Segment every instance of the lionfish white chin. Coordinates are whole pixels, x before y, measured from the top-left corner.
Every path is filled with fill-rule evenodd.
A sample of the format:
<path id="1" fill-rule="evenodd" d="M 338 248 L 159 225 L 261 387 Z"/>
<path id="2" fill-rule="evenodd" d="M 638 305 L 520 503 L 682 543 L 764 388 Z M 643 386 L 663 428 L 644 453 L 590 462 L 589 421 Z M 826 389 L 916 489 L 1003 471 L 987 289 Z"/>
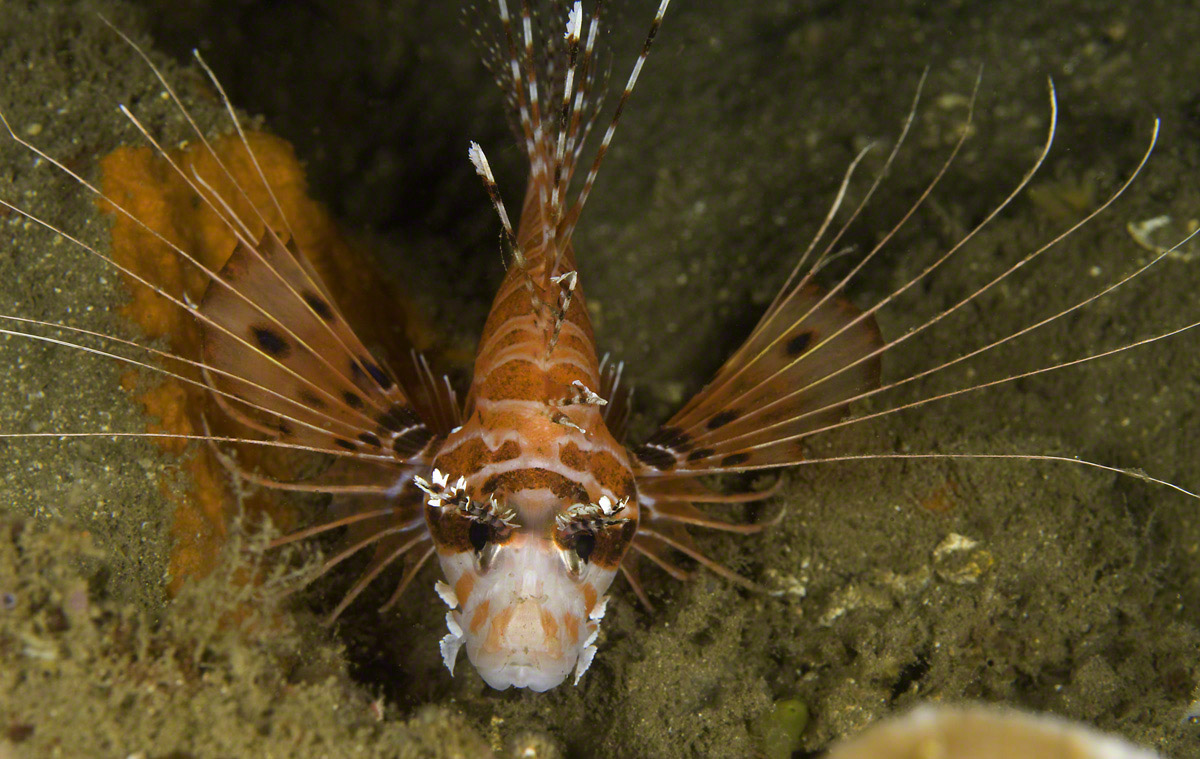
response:
<path id="1" fill-rule="evenodd" d="M 264 487 L 362 498 L 352 511 L 275 540 L 276 546 L 346 527 L 346 548 L 325 562 L 324 571 L 367 548 L 374 552 L 368 567 L 331 614 L 334 619 L 383 571 L 402 559 L 409 562 L 388 609 L 435 553 L 444 577 L 435 590 L 449 608 L 439 652 L 451 673 L 462 650 L 489 686 L 549 690 L 570 677 L 577 683 L 592 663 L 611 584 L 620 571 L 643 605 L 651 607 L 634 565 L 643 556 L 678 580 L 689 575 L 674 559 L 678 553 L 744 587 L 758 587 L 697 551 L 686 530 L 687 525 L 748 534 L 778 520 L 735 525 L 706 515 L 695 504 L 763 501 L 775 491 L 721 494 L 700 483 L 696 476 L 766 469 L 805 462 L 804 441 L 810 435 L 898 409 L 845 420 L 849 404 L 928 373 L 880 387 L 880 357 L 938 319 L 885 344 L 873 314 L 920 280 L 920 276 L 864 312 L 839 295 L 883 243 L 827 292 L 812 279 L 835 248 L 840 232 L 806 268 L 807 252 L 750 335 L 706 386 L 644 443 L 628 449 L 622 442 L 631 404 L 622 364 L 599 359 L 571 244 L 573 232 L 670 0 L 661 0 L 641 51 L 590 166 L 572 193 L 573 181 L 602 100 L 596 43 L 600 22 L 598 6 L 585 20 L 582 3 L 554 4 L 560 19 L 536 22 L 529 1 L 512 17 L 505 0 L 498 0 L 498 41 L 484 54 L 508 98 L 530 169 L 518 224 L 514 230 L 483 152 L 475 143 L 467 151 L 499 214 L 509 266 L 480 337 L 471 387 L 461 406 L 447 380 L 436 380 L 424 359 L 414 353 L 412 366 L 390 368 L 370 355 L 291 234 L 244 219 L 210 179 L 171 166 L 237 239 L 237 247 L 219 272 L 208 269 L 188 251 L 173 245 L 175 254 L 208 279 L 201 302 L 176 297 L 71 237 L 195 319 L 205 338 L 200 360 L 148 351 L 186 365 L 193 376 L 164 372 L 206 388 L 223 412 L 248 430 L 241 437 L 174 436 L 323 453 L 337 460 L 326 472 L 303 482 L 278 481 L 221 458 L 238 477 Z M 1023 189 L 1049 149 L 1057 114 L 1051 89 L 1050 136 L 1034 167 L 986 222 Z M 8 129 L 14 139 L 97 194 L 101 191 Z M 846 190 L 850 174 L 809 252 L 814 252 Z M 1014 267 L 946 311 L 957 310 L 1018 267 Z M 198 128 L 196 134 L 229 180 L 230 173 Z M 889 167 L 913 119 L 911 114 L 884 167 Z M 874 458 L 922 458 L 926 455 L 881 454 Z M 15 205 L 2 205 L 54 230 Z M 171 97 L 183 107 L 157 69 L 151 66 Z M 135 215 L 106 198 L 117 212 L 137 221 Z M 1101 212 L 1127 184 L 1079 224 Z M 1046 321 L 1086 304 L 1112 287 Z"/>

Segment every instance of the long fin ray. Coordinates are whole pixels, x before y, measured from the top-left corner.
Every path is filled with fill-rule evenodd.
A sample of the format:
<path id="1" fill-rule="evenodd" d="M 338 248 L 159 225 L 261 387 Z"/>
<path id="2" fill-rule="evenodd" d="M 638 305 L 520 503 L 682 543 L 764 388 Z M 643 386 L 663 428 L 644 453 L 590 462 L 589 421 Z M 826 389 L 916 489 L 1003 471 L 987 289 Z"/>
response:
<path id="1" fill-rule="evenodd" d="M 863 416 L 842 420 L 819 416 L 825 411 L 807 412 L 782 420 L 773 420 L 763 413 L 765 408 L 757 409 L 761 426 L 756 429 L 748 427 L 728 437 L 717 453 L 725 457 L 736 456 L 743 463 L 754 461 L 746 469 L 759 468 L 782 458 L 802 456 L 798 441 L 806 436 L 862 422 L 965 393 L 1090 361 L 1162 339 L 1197 326 L 1192 325 L 1134 342 L 1112 350 L 1070 361 L 1066 361 L 985 383 L 981 383 Z M 1134 181 L 1149 159 L 1157 140 L 1159 124 L 1156 119 L 1151 140 L 1139 163 L 1121 185 L 1103 202 L 1081 219 L 1043 245 L 1027 254 L 995 278 L 913 330 L 881 346 L 861 360 L 875 359 L 964 306 L 1064 239 L 1108 208 Z M 951 360 L 878 388 L 868 390 L 845 400 L 851 402 L 868 398 L 938 372 L 995 348 L 1084 307 L 1136 278 L 1168 255 L 1170 251 L 1165 251 L 1130 274 L 1062 310 Z M 802 387 L 783 399 L 799 395 L 811 388 Z M 722 467 L 715 466 L 706 471 L 715 471 Z M 916 283 L 914 278 L 905 287 Z M 818 417 L 822 424 L 813 424 Z"/>

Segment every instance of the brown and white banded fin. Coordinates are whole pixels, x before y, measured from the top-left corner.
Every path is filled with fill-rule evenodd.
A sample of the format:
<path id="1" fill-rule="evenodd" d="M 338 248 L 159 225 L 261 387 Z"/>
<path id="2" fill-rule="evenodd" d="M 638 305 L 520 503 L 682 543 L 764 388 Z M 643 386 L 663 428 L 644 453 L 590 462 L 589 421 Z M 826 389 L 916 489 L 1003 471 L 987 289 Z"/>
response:
<path id="1" fill-rule="evenodd" d="M 514 251 L 516 260 L 531 272 L 538 270 L 540 289 L 549 290 L 551 279 L 570 269 L 570 239 L 630 95 L 634 89 L 670 0 L 661 0 L 642 49 L 623 90 L 616 109 L 578 194 L 573 199 L 568 196 L 586 141 L 600 113 L 604 94 L 603 82 L 598 82 L 597 42 L 602 2 L 596 2 L 587 14 L 581 1 L 543 3 L 536 9 L 532 0 L 520 0 L 518 11 L 510 9 L 509 0 L 496 0 L 500 29 L 476 34 L 487 65 L 504 94 L 531 170 Z M 486 185 L 503 224 L 506 238 L 513 241 L 512 228 L 480 147 L 472 142 L 469 156 Z"/>
<path id="2" fill-rule="evenodd" d="M 594 184 L 626 105 L 635 88 L 667 9 L 671 0 L 661 0 L 643 43 L 642 49 L 630 73 L 617 104 L 615 112 L 602 138 L 596 154 L 585 178 L 581 189 L 571 208 L 566 212 L 564 225 L 558 236 L 565 243 L 571 240 L 575 226 Z"/>
<path id="3" fill-rule="evenodd" d="M 695 548 L 690 536 L 682 526 L 664 523 L 657 525 L 658 531 L 652 532 L 641 523 L 630 548 L 629 554 L 631 562 L 642 556 L 674 579 L 680 581 L 686 581 L 692 578 L 693 572 L 677 564 L 679 554 L 664 540 L 663 533 L 672 533 L 668 540 Z"/>
<path id="4" fill-rule="evenodd" d="M 432 540 L 426 530 L 399 530 L 392 528 L 370 530 L 369 536 L 350 546 L 323 565 L 319 571 L 323 574 L 345 559 L 370 545 L 374 545 L 374 553 L 368 566 L 335 607 L 323 620 L 324 625 L 332 625 L 337 619 L 363 591 L 394 563 L 412 552 L 416 553 L 416 559 L 409 567 L 389 600 L 384 604 L 383 609 L 390 608 L 411 583 L 416 574 L 434 552 Z"/>
<path id="5" fill-rule="evenodd" d="M 349 525 L 339 544 L 348 548 L 370 544 L 373 548 L 372 558 L 340 604 L 330 613 L 329 621 L 336 619 L 358 594 L 391 565 L 401 558 L 409 559 L 408 568 L 382 610 L 391 607 L 409 585 L 415 574 L 429 557 L 432 544 L 425 526 L 423 512 L 426 499 L 421 491 L 413 484 L 411 477 L 399 484 L 399 495 L 362 497 L 347 495 L 336 496 L 328 509 L 333 518 L 360 513 L 374 506 L 379 510 L 390 506 L 394 510 L 373 521 L 360 520 Z M 380 531 L 389 533 L 386 537 L 376 543 L 371 540 Z"/>
<path id="6" fill-rule="evenodd" d="M 117 33 L 145 60 L 213 160 L 216 169 L 207 175 L 186 168 L 169 154 L 127 107 L 120 108 L 171 168 L 219 218 L 237 242 L 233 255 L 219 274 L 65 165 L 17 136 L 0 114 L 6 129 L 17 142 L 48 161 L 169 248 L 210 282 L 204 302 L 199 308 L 79 240 L 68 238 L 195 318 L 206 338 L 206 355 L 214 360 L 199 363 L 177 356 L 168 357 L 199 367 L 206 385 L 220 398 L 219 405 L 248 427 L 290 447 L 334 453 L 414 457 L 433 438 L 392 377 L 373 360 L 340 315 L 310 263 L 289 243 L 290 231 L 282 237 L 272 229 L 271 218 L 289 227 L 247 136 L 219 84 L 214 80 L 241 139 L 241 152 L 222 159 L 151 59 L 119 29 Z M 234 176 L 258 176 L 271 201 L 258 207 L 245 187 Z M 245 162 L 253 171 L 231 171 L 231 165 Z M 390 433 L 383 437 L 373 429 L 382 426 Z M 324 367 L 315 373 L 308 371 L 310 363 Z M 36 222 L 53 230 L 54 226 L 30 216 Z"/>
<path id="7" fill-rule="evenodd" d="M 204 363 L 227 374 L 212 377 L 213 386 L 246 402 L 244 413 L 287 438 L 330 449 L 382 453 L 390 451 L 403 460 L 417 457 L 434 436 L 392 375 L 369 355 L 313 275 L 299 267 L 300 254 L 269 231 L 253 250 L 240 243 L 206 293 L 199 311 L 211 321 L 204 325 Z M 273 417 L 271 412 L 303 423 L 298 425 Z"/>
<path id="8" fill-rule="evenodd" d="M 324 482 L 317 482 L 323 486 L 318 492 L 331 493 L 333 497 L 321 519 L 314 523 L 285 534 L 273 540 L 269 547 L 275 547 L 299 541 L 340 529 L 344 529 L 338 545 L 337 554 L 357 545 L 360 549 L 373 544 L 368 538 L 380 531 L 390 530 L 392 534 L 420 531 L 424 523 L 423 511 L 425 499 L 413 484 L 411 474 L 397 482 L 391 492 L 380 494 L 368 494 L 361 492 L 371 486 L 365 485 L 330 485 Z M 292 483 L 280 483 L 290 490 Z M 266 487 L 278 487 L 278 484 L 266 484 Z"/>
<path id="9" fill-rule="evenodd" d="M 399 366 L 399 383 L 409 404 L 415 409 L 419 418 L 440 437 L 445 435 L 462 423 L 462 406 L 448 376 L 435 374 L 424 354 L 412 348 L 409 355 L 411 366 Z"/>
<path id="10" fill-rule="evenodd" d="M 742 347 L 722 366 L 712 381 L 642 445 L 632 449 L 639 463 L 638 477 L 654 477 L 666 472 L 709 472 L 736 471 L 797 463 L 805 458 L 798 440 L 806 433 L 840 420 L 847 413 L 849 400 L 879 385 L 880 365 L 878 349 L 884 344 L 874 319 L 863 315 L 845 299 L 829 296 L 816 285 L 800 284 L 766 315 Z"/>
<path id="11" fill-rule="evenodd" d="M 741 534 L 754 534 L 779 523 L 785 512 L 782 508 L 769 519 L 745 523 L 735 523 L 713 517 L 695 507 L 692 503 L 681 500 L 664 500 L 653 505 L 654 518 L 672 521 L 679 524 Z"/>
<path id="12" fill-rule="evenodd" d="M 711 489 L 694 476 L 687 475 L 673 477 L 669 476 L 645 478 L 638 485 L 639 498 L 647 500 L 656 505 L 660 503 L 677 502 L 717 504 L 740 504 L 757 502 L 773 497 L 779 490 L 783 482 L 783 477 L 777 477 L 770 487 L 745 492 L 721 493 Z"/>
<path id="13" fill-rule="evenodd" d="M 705 568 L 745 588 L 759 592 L 764 590 L 757 584 L 725 567 L 702 553 L 692 540 L 687 527 L 696 527 L 740 534 L 754 534 L 779 523 L 785 514 L 783 509 L 768 519 L 740 523 L 714 517 L 697 508 L 694 503 L 750 503 L 764 500 L 774 495 L 778 488 L 778 482 L 766 490 L 728 495 L 713 491 L 691 476 L 640 478 L 638 494 L 640 511 L 639 530 L 622 564 L 622 570 L 643 605 L 653 610 L 638 579 L 637 562 L 642 556 L 676 580 L 688 580 L 693 573 L 676 563 L 680 554 L 688 557 Z"/>
<path id="14" fill-rule="evenodd" d="M 238 242 L 232 255 L 216 274 L 200 266 L 210 284 L 199 307 L 171 299 L 197 319 L 204 338 L 204 361 L 197 364 L 218 405 L 236 421 L 276 441 L 276 445 L 337 454 L 334 465 L 318 476 L 303 482 L 282 481 L 244 469 L 226 454 L 219 460 L 242 481 L 269 489 L 332 494 L 331 517 L 275 540 L 275 546 L 344 528 L 343 548 L 321 566 L 318 577 L 367 547 L 375 547 L 375 558 L 330 616 L 333 620 L 387 567 L 412 551 L 418 555 L 393 597 L 394 601 L 433 552 L 422 514 L 423 497 L 410 483 L 424 452 L 459 419 L 454 390 L 434 377 L 425 359 L 414 352 L 411 370 L 403 374 L 405 385 L 373 358 L 344 318 L 311 262 L 297 249 L 290 225 L 219 82 L 197 54 L 226 106 L 245 150 L 227 160 L 248 161 L 255 171 L 231 172 L 197 128 L 197 135 L 220 167 L 215 176 L 187 175 L 173 162 L 172 166 L 217 214 Z M 271 201 L 258 207 L 234 176 L 257 176 Z M 194 128 L 195 124 L 159 71 L 146 60 Z M 133 122 L 168 161 L 169 157 L 128 111 Z M 211 436 L 205 431 L 209 445 L 228 439 Z M 183 259 L 196 263 L 183 250 L 176 249 Z"/>
<path id="15" fill-rule="evenodd" d="M 367 549 L 372 549 L 371 559 L 341 600 L 325 619 L 325 624 L 332 624 L 359 595 L 386 570 L 399 560 L 407 559 L 407 569 L 381 611 L 387 610 L 396 602 L 434 552 L 432 540 L 425 526 L 423 513 L 425 498 L 410 476 L 398 482 L 393 493 L 368 495 L 356 492 L 351 485 L 340 489 L 327 488 L 323 491 L 335 493 L 326 517 L 315 524 L 291 532 L 274 539 L 268 546 L 273 548 L 342 530 L 333 553 L 297 588 L 310 583 Z"/>
<path id="16" fill-rule="evenodd" d="M 211 441 L 210 447 L 218 461 L 228 472 L 242 482 L 269 489 L 282 491 L 325 494 L 339 497 L 396 499 L 419 471 L 419 467 L 402 467 L 398 473 L 395 465 L 384 461 L 359 460 L 347 457 L 340 457 L 321 473 L 298 480 L 282 480 L 246 468 L 233 456 Z M 206 423 L 205 432 L 209 432 Z"/>
<path id="17" fill-rule="evenodd" d="M 633 540 L 630 553 L 646 558 L 673 578 L 682 581 L 690 579 L 693 573 L 677 564 L 676 557 L 682 554 L 713 573 L 753 592 L 765 592 L 764 588 L 756 583 L 718 563 L 699 550 L 684 525 L 668 516 L 656 518 L 643 519 Z"/>
<path id="18" fill-rule="evenodd" d="M 652 614 L 656 608 L 649 598 L 642 583 L 639 568 L 639 562 L 640 552 L 631 546 L 631 550 L 627 551 L 620 565 L 620 571 L 644 609 Z"/>
<path id="19" fill-rule="evenodd" d="M 195 57 L 220 96 L 244 149 L 221 158 L 156 65 L 127 35 L 113 28 L 146 62 L 208 152 L 216 168 L 209 174 L 186 170 L 170 156 L 126 107 L 120 108 L 174 170 L 217 215 L 237 241 L 234 253 L 216 274 L 176 247 L 182 258 L 196 266 L 210 281 L 200 308 L 187 307 L 200 324 L 204 337 L 205 379 L 211 387 L 237 399 L 223 404 L 238 420 L 257 430 L 277 430 L 279 437 L 333 452 L 391 453 L 403 459 L 415 457 L 432 438 L 393 375 L 374 360 L 343 317 L 310 261 L 295 247 L 292 228 L 224 89 L 197 51 Z M 248 188 L 235 177 L 257 177 L 260 188 Z M 264 189 L 267 202 L 252 199 L 251 189 Z"/>

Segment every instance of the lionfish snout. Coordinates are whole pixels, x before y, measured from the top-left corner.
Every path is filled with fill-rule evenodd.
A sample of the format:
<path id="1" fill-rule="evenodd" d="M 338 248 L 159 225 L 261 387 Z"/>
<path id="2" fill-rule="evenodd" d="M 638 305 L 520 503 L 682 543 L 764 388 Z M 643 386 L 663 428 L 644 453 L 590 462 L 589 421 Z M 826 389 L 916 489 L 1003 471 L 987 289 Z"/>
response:
<path id="1" fill-rule="evenodd" d="M 515 532 L 485 571 L 480 571 L 476 558 L 467 553 L 440 556 L 448 584 L 439 583 L 438 592 L 451 608 L 446 618 L 449 631 L 441 643 L 445 663 L 452 671 L 459 648 L 465 648 L 468 658 L 486 682 L 494 688 L 522 687 L 541 692 L 557 686 L 574 670 L 577 681 L 590 664 L 596 650 L 594 645 L 607 598 L 599 598 L 597 580 L 605 590 L 612 579 L 611 573 L 606 577 L 576 577 L 566 569 L 553 540 L 539 534 Z"/>
<path id="2" fill-rule="evenodd" d="M 414 484 L 427 495 L 425 517 L 445 578 L 435 589 L 450 608 L 446 618 L 448 633 L 439 643 L 444 663 L 452 673 L 461 648 L 485 680 L 493 688 L 526 687 L 543 692 L 561 683 L 573 670 L 576 684 L 590 665 L 596 652 L 595 643 L 608 598 L 604 595 L 614 579 L 621 560 L 637 528 L 637 506 L 628 495 L 617 501 L 604 494 L 593 503 L 560 503 L 541 487 L 489 492 L 486 496 L 468 484 L 467 478 L 433 468 L 430 480 L 416 476 Z"/>
<path id="3" fill-rule="evenodd" d="M 551 540 L 536 534 L 517 532 L 482 573 L 474 556 L 465 553 L 439 556 L 448 584 L 438 584 L 438 592 L 451 609 L 445 620 L 450 632 L 442 640 L 442 654 L 446 665 L 452 672 L 459 649 L 466 649 L 467 657 L 490 687 L 501 689 L 512 687 L 546 691 L 564 681 L 573 669 L 577 679 L 586 671 L 595 653 L 595 641 L 607 598 L 599 599 L 594 578 L 582 579 L 568 573 Z M 604 582 L 605 589 L 613 577 L 608 575 Z"/>

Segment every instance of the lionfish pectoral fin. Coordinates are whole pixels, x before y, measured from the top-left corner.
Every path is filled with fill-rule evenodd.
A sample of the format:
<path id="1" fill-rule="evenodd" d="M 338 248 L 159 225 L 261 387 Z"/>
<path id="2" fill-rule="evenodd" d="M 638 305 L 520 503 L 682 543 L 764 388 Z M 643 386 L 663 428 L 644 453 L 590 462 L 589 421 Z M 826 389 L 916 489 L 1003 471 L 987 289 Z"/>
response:
<path id="1" fill-rule="evenodd" d="M 880 376 L 879 350 L 883 343 L 874 320 L 810 283 L 803 282 L 779 297 L 747 340 L 721 368 L 711 382 L 645 443 L 632 450 L 637 461 L 635 472 L 644 511 L 633 549 L 681 580 L 687 576 L 667 556 L 679 552 L 728 581 L 758 593 L 766 589 L 701 553 L 687 534 L 686 525 L 751 535 L 781 521 L 783 510 L 769 519 L 741 524 L 716 519 L 695 507 L 694 503 L 747 503 L 764 500 L 777 492 L 780 481 L 763 490 L 731 495 L 715 492 L 696 480 L 696 474 L 732 472 L 798 463 L 804 459 L 799 440 L 844 416 L 853 398 L 878 385 Z"/>
<path id="2" fill-rule="evenodd" d="M 653 613 L 656 609 L 654 605 L 650 600 L 642 584 L 638 567 L 639 550 L 629 550 L 623 558 L 620 565 L 620 570 L 623 576 L 630 586 L 639 602 L 648 612 Z"/>
<path id="3" fill-rule="evenodd" d="M 322 620 L 324 625 L 332 625 L 351 603 L 386 569 L 398 560 L 415 550 L 419 551 L 410 563 L 390 597 L 380 608 L 381 612 L 389 609 L 395 604 L 434 551 L 432 541 L 427 532 L 422 531 L 415 535 L 393 534 L 388 529 L 374 534 L 372 538 L 382 534 L 388 537 L 379 542 L 368 566 L 334 609 Z M 346 551 L 357 551 L 363 546 L 355 544 Z"/>
<path id="4" fill-rule="evenodd" d="M 680 581 L 686 581 L 691 578 L 692 573 L 675 563 L 671 547 L 659 535 L 648 531 L 639 526 L 639 530 L 636 534 L 631 547 L 633 552 L 646 558 L 673 578 Z"/>
<path id="5" fill-rule="evenodd" d="M 226 200 L 216 197 L 226 211 L 225 222 L 238 241 L 231 256 L 211 279 L 199 307 L 194 312 L 203 332 L 203 380 L 229 418 L 267 437 L 336 455 L 334 462 L 321 473 L 301 481 L 285 481 L 248 470 L 227 454 L 216 450 L 220 462 L 241 481 L 270 489 L 333 495 L 327 513 L 318 522 L 275 538 L 270 545 L 276 547 L 342 530 L 336 551 L 297 587 L 304 586 L 370 547 L 374 552 L 363 571 L 325 620 L 329 625 L 387 569 L 403 559 L 407 568 L 383 609 L 392 607 L 433 553 L 432 541 L 424 525 L 422 494 L 410 485 L 413 477 L 428 460 L 440 437 L 460 421 L 456 397 L 445 378 L 435 378 L 425 358 L 414 351 L 399 376 L 374 358 L 350 326 L 311 262 L 298 248 L 291 233 L 275 230 L 255 208 L 260 225 L 240 219 Z M 256 237 L 250 236 L 251 227 L 264 230 Z M 200 180 L 212 196 L 217 192 Z"/>
<path id="6" fill-rule="evenodd" d="M 244 483 L 274 490 L 308 493 L 317 493 L 343 497 L 347 496 L 357 498 L 374 496 L 393 499 L 411 479 L 416 470 L 412 468 L 401 469 L 398 476 L 394 465 L 387 465 L 386 470 L 380 462 L 360 462 L 341 457 L 319 474 L 304 476 L 300 479 L 280 479 L 249 469 L 218 444 L 209 439 L 208 444 L 213 455 L 231 476 Z M 347 476 L 346 463 L 358 465 L 359 470 L 353 477 Z M 209 434 L 206 424 L 205 435 Z"/>
<path id="7" fill-rule="evenodd" d="M 641 509 L 639 528 L 622 568 L 644 606 L 651 609 L 637 580 L 636 563 L 638 556 L 644 556 L 676 580 L 689 580 L 692 574 L 673 562 L 675 554 L 683 554 L 714 573 L 750 590 L 763 593 L 763 587 L 711 559 L 699 551 L 686 528 L 696 527 L 740 534 L 754 534 L 779 523 L 786 512 L 782 508 L 772 517 L 744 523 L 732 522 L 710 516 L 696 507 L 694 503 L 716 503 L 745 504 L 764 500 L 777 492 L 781 479 L 766 489 L 740 494 L 723 494 L 710 489 L 693 476 L 667 476 L 639 479 L 639 502 Z"/>
<path id="8" fill-rule="evenodd" d="M 748 523 L 733 523 L 712 517 L 686 501 L 664 501 L 655 504 L 653 510 L 657 518 L 669 520 L 680 524 L 740 534 L 753 534 L 780 523 L 786 510 L 781 507 L 774 516 L 767 519 Z"/>
<path id="9" fill-rule="evenodd" d="M 660 504 L 677 502 L 717 504 L 738 504 L 751 503 L 768 499 L 777 494 L 783 483 L 783 477 L 776 474 L 771 485 L 761 489 L 744 492 L 724 493 L 712 489 L 705 485 L 697 478 L 688 474 L 678 477 L 665 476 L 661 477 L 643 478 L 638 485 L 639 497 L 651 500 L 656 507 Z"/>
<path id="10" fill-rule="evenodd" d="M 692 575 L 671 562 L 666 556 L 670 551 L 681 553 L 715 574 L 748 590 L 756 592 L 767 592 L 762 586 L 731 570 L 709 557 L 698 549 L 689 535 L 681 525 L 671 523 L 669 519 L 640 525 L 632 547 L 678 580 L 688 580 Z"/>
<path id="11" fill-rule="evenodd" d="M 642 556 L 676 580 L 688 581 L 694 573 L 676 563 L 676 556 L 681 553 L 713 573 L 742 587 L 755 592 L 766 592 L 763 587 L 717 562 L 699 550 L 685 528 L 686 524 L 727 529 L 741 527 L 709 519 L 692 506 L 690 511 L 683 509 L 672 509 L 669 513 L 647 510 L 627 554 L 622 561 L 621 569 L 641 603 L 650 611 L 654 610 L 642 585 L 637 569 L 638 561 Z M 776 522 L 776 517 L 767 524 L 746 525 L 751 529 L 733 531 L 750 532 L 759 530 Z M 691 517 L 697 515 L 700 521 L 693 521 Z"/>
<path id="12" fill-rule="evenodd" d="M 639 478 L 655 478 L 671 473 L 690 474 L 732 472 L 793 464 L 804 460 L 801 439 L 845 417 L 850 401 L 879 385 L 882 339 L 873 317 L 860 312 L 846 300 L 829 294 L 810 282 L 802 282 L 777 300 L 742 346 L 727 360 L 710 383 L 644 444 L 634 448 Z"/>
<path id="13" fill-rule="evenodd" d="M 205 364 L 211 368 L 210 385 L 244 405 L 243 423 L 271 428 L 279 438 L 339 454 L 360 454 L 416 460 L 434 435 L 394 376 L 375 361 L 355 335 L 299 251 L 268 229 L 254 247 L 240 242 L 206 292 L 199 309 L 203 327 Z"/>

